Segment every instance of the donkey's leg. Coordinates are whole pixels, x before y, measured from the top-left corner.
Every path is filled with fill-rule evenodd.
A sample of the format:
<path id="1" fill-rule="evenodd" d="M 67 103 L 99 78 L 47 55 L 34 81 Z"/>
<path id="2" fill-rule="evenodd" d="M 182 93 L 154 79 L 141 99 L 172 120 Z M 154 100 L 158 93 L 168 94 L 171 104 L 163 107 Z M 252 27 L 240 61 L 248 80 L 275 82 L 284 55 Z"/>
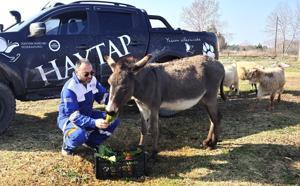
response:
<path id="1" fill-rule="evenodd" d="M 210 126 L 209 131 L 207 137 L 203 142 L 203 146 L 206 148 L 212 149 L 215 148 L 216 145 L 218 140 L 219 135 L 219 131 L 221 116 L 220 112 L 218 111 L 217 102 L 217 101 L 212 102 L 214 103 L 207 103 L 205 106 L 207 110 L 209 116 L 210 122 Z"/>
<path id="2" fill-rule="evenodd" d="M 237 82 L 234 84 L 235 88 L 235 94 L 238 95 L 239 95 L 239 82 Z"/>
<path id="3" fill-rule="evenodd" d="M 283 86 L 279 91 L 278 93 L 277 102 L 279 103 L 281 100 L 281 94 L 283 94 L 284 88 L 283 90 Z"/>
<path id="4" fill-rule="evenodd" d="M 140 112 L 141 116 L 141 123 L 140 138 L 139 145 L 144 145 L 145 137 L 148 134 L 150 126 L 150 115 L 151 113 L 149 108 L 142 103 L 138 101 L 136 101 L 136 103 Z"/>
<path id="5" fill-rule="evenodd" d="M 270 96 L 270 103 L 268 107 L 267 106 L 267 110 L 273 110 L 274 108 L 274 103 L 275 93 L 272 93 Z"/>
<path id="6" fill-rule="evenodd" d="M 158 123 L 159 117 L 158 110 L 154 109 L 151 111 L 150 122 L 150 128 L 152 140 L 152 155 L 155 156 L 158 152 L 158 145 L 159 131 L 159 127 Z"/>
<path id="7" fill-rule="evenodd" d="M 139 144 L 140 146 L 144 146 L 145 138 L 146 135 L 148 131 L 147 129 L 147 125 L 145 120 L 143 116 L 141 116 L 141 122 L 140 137 Z"/>
<path id="8" fill-rule="evenodd" d="M 258 93 L 258 91 L 256 83 L 252 83 L 252 86 L 254 86 L 255 95 L 259 94 Z"/>
<path id="9" fill-rule="evenodd" d="M 277 102 L 279 103 L 281 100 L 281 92 L 278 93 Z"/>

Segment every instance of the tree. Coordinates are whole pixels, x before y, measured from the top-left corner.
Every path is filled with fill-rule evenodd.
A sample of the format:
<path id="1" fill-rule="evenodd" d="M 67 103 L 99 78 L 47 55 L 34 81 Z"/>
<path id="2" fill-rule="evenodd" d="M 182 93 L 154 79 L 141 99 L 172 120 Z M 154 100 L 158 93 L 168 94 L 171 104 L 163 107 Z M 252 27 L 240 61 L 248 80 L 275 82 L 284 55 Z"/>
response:
<path id="1" fill-rule="evenodd" d="M 263 50 L 263 46 L 259 43 L 256 47 L 256 49 L 261 50 Z"/>
<path id="2" fill-rule="evenodd" d="M 185 7 L 183 8 L 182 19 L 185 24 L 190 28 L 195 31 L 205 31 L 209 28 L 213 26 L 217 28 L 220 26 L 219 17 L 218 10 L 219 12 L 219 5 L 217 1 L 215 0 L 194 0 L 194 1 L 189 7 Z"/>
<path id="3" fill-rule="evenodd" d="M 300 5 L 299 0 L 296 8 L 294 12 L 293 13 L 294 15 L 292 16 L 293 18 L 291 26 L 292 30 L 292 38 L 287 48 L 287 51 L 291 45 L 294 41 L 294 40 L 298 38 L 299 40 L 300 30 Z M 300 44 L 299 46 L 299 51 L 300 49 Z"/>
<path id="4" fill-rule="evenodd" d="M 183 8 L 182 19 L 184 23 L 185 23 L 187 27 L 195 31 L 205 31 L 214 32 L 216 35 L 218 39 L 219 45 L 220 50 L 224 49 L 228 46 L 227 45 L 224 35 L 220 33 L 221 24 L 219 18 L 220 17 L 218 12 L 219 10 L 219 3 L 215 0 L 195 0 L 192 3 L 189 7 L 185 7 Z"/>
<path id="5" fill-rule="evenodd" d="M 287 3 L 285 2 L 281 2 L 269 16 L 267 22 L 266 28 L 266 32 L 270 33 L 270 35 L 278 41 L 277 44 L 282 46 L 282 54 L 284 55 L 289 49 L 291 45 L 295 40 L 298 37 L 300 28 L 300 7 L 299 3 L 297 7 L 295 10 L 291 9 Z M 278 37 L 277 38 L 276 32 L 276 28 L 278 33 Z M 277 25 L 278 27 L 275 26 Z M 278 46 L 273 46 L 276 47 Z"/>
<path id="6" fill-rule="evenodd" d="M 212 25 L 208 27 L 207 31 L 215 33 L 218 39 L 219 47 L 220 50 L 226 49 L 227 45 L 224 35 L 220 33 L 217 29 L 215 25 Z"/>

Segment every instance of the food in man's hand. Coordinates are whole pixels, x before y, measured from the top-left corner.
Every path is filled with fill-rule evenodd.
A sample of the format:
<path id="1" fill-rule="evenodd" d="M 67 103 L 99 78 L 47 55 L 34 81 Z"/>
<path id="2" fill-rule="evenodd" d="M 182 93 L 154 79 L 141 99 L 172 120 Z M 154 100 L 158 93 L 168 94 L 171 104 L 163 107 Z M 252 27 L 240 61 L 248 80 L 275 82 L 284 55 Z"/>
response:
<path id="1" fill-rule="evenodd" d="M 106 114 L 106 118 L 105 121 L 109 123 L 110 123 L 116 119 L 117 115 L 112 115 Z"/>

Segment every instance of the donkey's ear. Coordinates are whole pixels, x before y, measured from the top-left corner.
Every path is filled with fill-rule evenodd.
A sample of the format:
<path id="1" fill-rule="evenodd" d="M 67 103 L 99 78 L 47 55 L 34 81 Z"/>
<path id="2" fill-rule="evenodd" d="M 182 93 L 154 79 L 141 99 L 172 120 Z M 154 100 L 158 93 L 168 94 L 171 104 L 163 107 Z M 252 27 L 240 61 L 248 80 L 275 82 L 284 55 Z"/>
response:
<path id="1" fill-rule="evenodd" d="M 257 69 L 256 68 L 254 72 L 256 75 L 260 74 L 261 70 L 258 68 Z"/>
<path id="2" fill-rule="evenodd" d="M 147 55 L 142 59 L 134 64 L 132 71 L 135 72 L 137 72 L 144 67 L 151 58 L 152 56 L 148 54 L 149 55 Z"/>
<path id="3" fill-rule="evenodd" d="M 260 72 L 259 68 L 253 68 L 253 69 L 250 74 L 251 74 L 251 78 L 257 78 L 259 76 Z"/>
<path id="4" fill-rule="evenodd" d="M 106 62 L 107 61 L 108 64 L 113 72 L 114 72 L 116 66 L 116 62 L 109 56 L 105 56 L 104 58 Z"/>

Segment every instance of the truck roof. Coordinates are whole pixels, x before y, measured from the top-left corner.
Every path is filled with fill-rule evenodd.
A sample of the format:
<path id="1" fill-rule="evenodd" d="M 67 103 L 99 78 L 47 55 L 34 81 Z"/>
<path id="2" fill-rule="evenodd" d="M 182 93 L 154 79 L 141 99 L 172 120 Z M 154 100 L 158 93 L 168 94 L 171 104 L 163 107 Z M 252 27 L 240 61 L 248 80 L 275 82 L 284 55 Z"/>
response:
<path id="1" fill-rule="evenodd" d="M 70 3 L 73 4 L 82 4 L 86 3 L 97 4 L 103 4 L 117 6 L 130 7 L 135 8 L 135 6 L 127 4 L 115 2 L 105 1 L 90 0 L 88 1 L 77 1 Z"/>
<path id="2" fill-rule="evenodd" d="M 121 8 L 131 8 L 138 9 L 135 6 L 123 3 L 115 2 L 106 1 L 90 0 L 86 0 L 84 1 L 75 1 L 68 4 L 65 4 L 60 2 L 56 2 L 50 1 L 42 8 L 42 10 L 59 6 L 63 6 L 64 5 L 66 6 L 82 4 L 87 5 L 85 4 L 94 5 L 98 5 L 109 6 L 113 7 L 113 6 Z"/>

